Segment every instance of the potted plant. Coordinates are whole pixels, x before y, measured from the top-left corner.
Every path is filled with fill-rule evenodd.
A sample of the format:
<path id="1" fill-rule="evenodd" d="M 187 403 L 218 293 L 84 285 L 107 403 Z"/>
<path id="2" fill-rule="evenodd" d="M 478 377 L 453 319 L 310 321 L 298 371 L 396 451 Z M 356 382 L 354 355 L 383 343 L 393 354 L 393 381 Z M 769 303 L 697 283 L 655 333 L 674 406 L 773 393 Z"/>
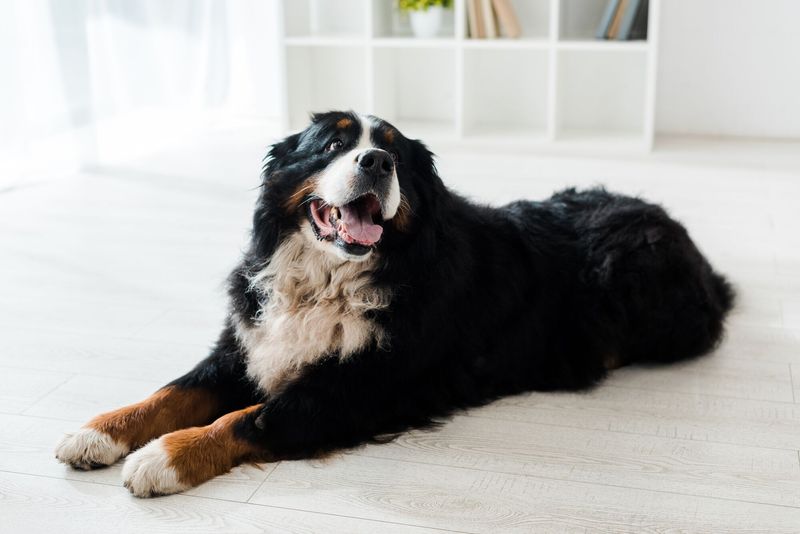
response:
<path id="1" fill-rule="evenodd" d="M 415 36 L 419 38 L 429 38 L 434 37 L 438 34 L 442 24 L 443 12 L 444 8 L 449 8 L 452 4 L 452 0 L 398 0 L 398 5 L 401 11 L 409 14 L 411 27 Z"/>

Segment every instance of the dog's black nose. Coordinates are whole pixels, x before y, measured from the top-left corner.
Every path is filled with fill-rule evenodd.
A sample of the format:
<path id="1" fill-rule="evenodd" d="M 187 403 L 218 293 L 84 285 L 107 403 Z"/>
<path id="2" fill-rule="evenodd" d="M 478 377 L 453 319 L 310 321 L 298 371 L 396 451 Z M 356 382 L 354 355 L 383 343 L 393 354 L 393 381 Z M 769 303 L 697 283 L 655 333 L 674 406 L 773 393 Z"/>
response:
<path id="1" fill-rule="evenodd" d="M 376 179 L 388 177 L 392 172 L 394 164 L 390 154 L 384 150 L 378 149 L 372 149 L 362 152 L 357 158 L 359 169 Z"/>

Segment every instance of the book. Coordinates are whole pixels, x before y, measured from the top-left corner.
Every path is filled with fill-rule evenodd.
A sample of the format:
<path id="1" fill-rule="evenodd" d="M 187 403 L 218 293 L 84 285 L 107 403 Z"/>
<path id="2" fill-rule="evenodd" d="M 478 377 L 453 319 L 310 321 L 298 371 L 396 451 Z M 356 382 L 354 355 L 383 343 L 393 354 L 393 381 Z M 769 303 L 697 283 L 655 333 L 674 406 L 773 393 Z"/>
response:
<path id="1" fill-rule="evenodd" d="M 620 0 L 619 2 L 612 21 L 607 34 L 606 33 L 606 38 L 611 39 L 616 39 L 619 29 L 622 17 L 628 3 L 628 0 Z"/>
<path id="2" fill-rule="evenodd" d="M 485 32 L 485 37 L 492 39 L 498 37 L 497 31 L 496 20 L 493 11 L 492 4 L 492 0 L 481 0 L 481 9 Z"/>
<path id="3" fill-rule="evenodd" d="M 620 0 L 608 0 L 606 7 L 595 33 L 595 37 L 598 39 L 605 39 L 615 14 Z"/>
<path id="4" fill-rule="evenodd" d="M 492 0 L 495 13 L 499 22 L 499 25 L 503 31 L 504 35 L 509 38 L 518 38 L 521 34 L 521 28 L 513 6 L 510 0 Z"/>
<path id="5" fill-rule="evenodd" d="M 481 29 L 481 24 L 478 19 L 478 2 L 481 0 L 467 0 L 467 21 L 469 24 L 469 36 L 473 39 L 480 39 Z"/>
<path id="6" fill-rule="evenodd" d="M 477 39 L 485 38 L 485 31 L 482 13 L 481 0 L 467 0 L 468 17 L 470 33 L 470 38 Z"/>
<path id="7" fill-rule="evenodd" d="M 644 5 L 640 8 L 633 26 L 629 39 L 632 40 L 646 40 L 647 36 L 649 9 L 649 0 L 644 0 Z"/>
<path id="8" fill-rule="evenodd" d="M 624 13 L 622 14 L 620 23 L 616 37 L 617 40 L 629 40 L 632 32 L 633 27 L 639 11 L 642 8 L 643 0 L 628 0 Z"/>

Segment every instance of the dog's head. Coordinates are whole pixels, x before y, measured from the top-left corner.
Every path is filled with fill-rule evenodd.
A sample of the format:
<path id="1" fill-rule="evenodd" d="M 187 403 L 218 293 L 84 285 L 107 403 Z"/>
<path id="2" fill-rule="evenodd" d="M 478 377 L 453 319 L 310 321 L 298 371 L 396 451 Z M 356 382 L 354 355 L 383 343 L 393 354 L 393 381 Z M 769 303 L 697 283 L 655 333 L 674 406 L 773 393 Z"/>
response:
<path id="1" fill-rule="evenodd" d="M 421 142 L 408 139 L 389 123 L 372 116 L 361 116 L 351 112 L 330 112 L 314 115 L 307 129 L 273 145 L 268 155 L 264 173 L 263 190 L 256 213 L 254 231 L 260 254 L 269 255 L 279 240 L 292 232 L 301 232 L 311 244 L 346 261 L 360 261 L 369 257 L 392 239 L 392 234 L 414 232 L 415 217 L 430 210 L 433 191 L 441 185 L 434 168 L 431 154 Z"/>

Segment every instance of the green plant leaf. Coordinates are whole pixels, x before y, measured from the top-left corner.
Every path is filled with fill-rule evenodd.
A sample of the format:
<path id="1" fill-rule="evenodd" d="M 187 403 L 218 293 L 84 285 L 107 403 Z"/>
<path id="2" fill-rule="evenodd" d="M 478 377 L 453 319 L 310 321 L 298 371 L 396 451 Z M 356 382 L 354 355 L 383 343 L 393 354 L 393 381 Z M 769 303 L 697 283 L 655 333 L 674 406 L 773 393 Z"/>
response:
<path id="1" fill-rule="evenodd" d="M 450 8 L 452 5 L 452 0 L 397 0 L 397 5 L 401 11 L 423 11 L 434 6 L 440 6 L 444 8 Z"/>

